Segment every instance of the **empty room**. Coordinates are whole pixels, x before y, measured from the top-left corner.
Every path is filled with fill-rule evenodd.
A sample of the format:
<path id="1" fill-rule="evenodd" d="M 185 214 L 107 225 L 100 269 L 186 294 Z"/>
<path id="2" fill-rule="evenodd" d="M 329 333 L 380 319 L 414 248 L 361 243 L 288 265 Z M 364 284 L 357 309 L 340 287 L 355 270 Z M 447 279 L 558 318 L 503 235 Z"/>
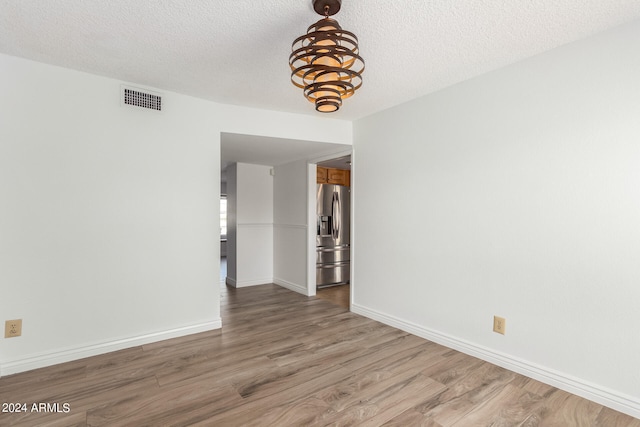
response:
<path id="1" fill-rule="evenodd" d="M 0 322 L 0 426 L 225 425 L 622 426 L 640 427 L 640 262 L 640 0 L 395 1 L 345 0 L 66 2 L 0 0 Z"/>

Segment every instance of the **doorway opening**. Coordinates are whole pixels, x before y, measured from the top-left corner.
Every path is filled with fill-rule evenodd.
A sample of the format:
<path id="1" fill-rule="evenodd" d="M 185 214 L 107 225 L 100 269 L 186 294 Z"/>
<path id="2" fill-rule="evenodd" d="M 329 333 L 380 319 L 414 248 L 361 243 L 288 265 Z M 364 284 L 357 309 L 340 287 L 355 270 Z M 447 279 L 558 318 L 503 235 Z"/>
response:
<path id="1" fill-rule="evenodd" d="M 346 308 L 350 308 L 351 271 L 351 154 L 318 162 L 316 166 L 316 176 L 315 209 L 316 213 L 315 248 L 315 263 L 316 295 Z"/>
<path id="2" fill-rule="evenodd" d="M 316 165 L 352 154 L 351 145 L 227 133 L 221 135 L 220 167 L 221 175 L 221 194 L 227 194 L 227 215 L 226 286 L 241 287 L 270 283 L 310 296 L 316 295 L 315 196 L 315 181 Z M 220 276 L 224 277 L 224 266 L 221 259 Z"/>

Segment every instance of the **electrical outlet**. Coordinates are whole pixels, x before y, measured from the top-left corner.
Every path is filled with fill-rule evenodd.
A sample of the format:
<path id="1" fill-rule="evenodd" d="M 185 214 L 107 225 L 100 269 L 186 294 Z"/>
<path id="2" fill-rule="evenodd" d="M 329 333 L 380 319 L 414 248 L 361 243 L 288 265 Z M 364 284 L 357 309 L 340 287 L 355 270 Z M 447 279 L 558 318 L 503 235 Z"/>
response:
<path id="1" fill-rule="evenodd" d="M 19 337 L 22 333 L 22 319 L 16 319 L 14 320 L 9 320 L 5 322 L 5 338 Z"/>
<path id="2" fill-rule="evenodd" d="M 494 316 L 493 329 L 494 332 L 499 333 L 503 335 L 505 334 L 506 320 L 503 318 L 498 316 Z"/>

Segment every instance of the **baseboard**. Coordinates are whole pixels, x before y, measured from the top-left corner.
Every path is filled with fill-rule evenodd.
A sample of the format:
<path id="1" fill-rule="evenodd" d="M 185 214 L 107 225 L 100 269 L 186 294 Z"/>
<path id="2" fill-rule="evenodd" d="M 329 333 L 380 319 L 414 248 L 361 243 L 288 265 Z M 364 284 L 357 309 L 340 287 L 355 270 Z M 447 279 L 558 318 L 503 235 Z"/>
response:
<path id="1" fill-rule="evenodd" d="M 305 295 L 306 296 L 310 296 L 309 293 L 307 286 L 287 281 L 283 279 L 278 278 L 274 278 L 273 283 L 280 286 L 301 294 Z"/>
<path id="2" fill-rule="evenodd" d="M 636 418 L 640 418 L 640 400 L 568 375 L 500 352 L 445 334 L 357 304 L 351 304 L 351 311 L 364 316 L 423 338 L 478 358 L 558 388 L 608 407 Z"/>
<path id="3" fill-rule="evenodd" d="M 226 284 L 236 288 L 248 287 L 273 283 L 273 278 L 269 277 L 269 278 L 239 281 L 228 277 L 226 279 Z"/>
<path id="4" fill-rule="evenodd" d="M 84 358 L 164 340 L 212 330 L 219 329 L 222 327 L 222 322 L 220 318 L 208 322 L 154 333 L 94 344 L 45 353 L 12 362 L 8 362 L 0 364 L 0 377 L 67 362 Z"/>

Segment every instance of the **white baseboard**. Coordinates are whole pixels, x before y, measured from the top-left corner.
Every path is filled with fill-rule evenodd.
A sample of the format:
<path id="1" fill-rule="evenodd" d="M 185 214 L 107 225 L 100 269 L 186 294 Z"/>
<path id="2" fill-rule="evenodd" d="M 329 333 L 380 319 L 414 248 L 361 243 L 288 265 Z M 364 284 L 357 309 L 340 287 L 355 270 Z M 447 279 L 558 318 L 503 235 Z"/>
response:
<path id="1" fill-rule="evenodd" d="M 105 342 L 50 352 L 44 353 L 19 360 L 0 364 L 0 377 L 84 358 L 164 340 L 212 330 L 219 329 L 222 327 L 222 322 L 220 318 L 209 322 L 138 336 L 131 337 Z"/>
<path id="2" fill-rule="evenodd" d="M 273 283 L 273 278 L 269 277 L 270 278 L 265 278 L 250 280 L 239 281 L 228 277 L 226 279 L 226 284 L 236 288 L 247 287 L 268 284 Z"/>
<path id="3" fill-rule="evenodd" d="M 273 283 L 280 286 L 301 294 L 306 296 L 310 296 L 307 286 L 287 281 L 283 279 L 278 278 L 274 278 Z"/>
<path id="4" fill-rule="evenodd" d="M 636 418 L 640 418 L 640 400 L 563 373 L 484 347 L 404 320 L 357 304 L 351 304 L 351 311 L 364 316 L 423 338 L 478 358 L 574 394 L 608 407 Z"/>

